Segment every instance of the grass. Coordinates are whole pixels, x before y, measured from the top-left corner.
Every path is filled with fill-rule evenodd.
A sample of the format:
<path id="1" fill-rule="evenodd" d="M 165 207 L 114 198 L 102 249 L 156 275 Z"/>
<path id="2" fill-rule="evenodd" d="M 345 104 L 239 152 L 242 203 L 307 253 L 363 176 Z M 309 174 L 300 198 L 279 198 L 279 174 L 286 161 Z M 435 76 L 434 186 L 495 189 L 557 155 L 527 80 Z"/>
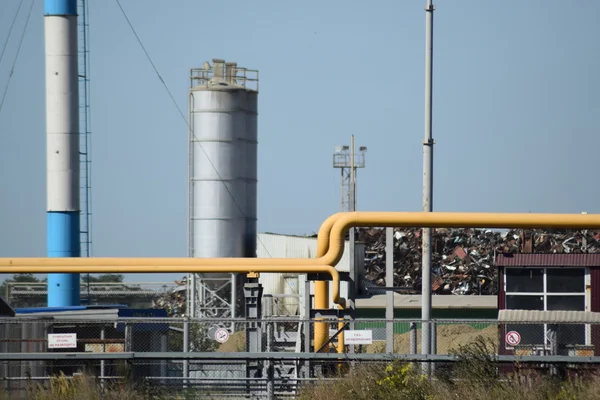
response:
<path id="1" fill-rule="evenodd" d="M 481 336 L 467 345 L 460 345 L 454 353 L 459 361 L 436 367 L 434 379 L 427 379 L 421 372 L 418 364 L 396 362 L 387 364 L 363 364 L 350 371 L 348 375 L 334 381 L 330 380 L 304 385 L 299 400 L 329 400 L 339 398 L 346 400 L 390 400 L 395 399 L 418 400 L 447 400 L 451 399 L 472 400 L 593 400 L 600 399 L 600 377 L 583 370 L 573 372 L 568 376 L 550 375 L 546 372 L 537 372 L 514 364 L 512 372 L 501 373 L 499 365 L 490 354 L 495 354 L 495 341 Z"/>
<path id="2" fill-rule="evenodd" d="M 158 400 L 167 399 L 172 399 L 172 397 L 149 391 L 143 388 L 123 383 L 105 383 L 103 388 L 97 379 L 82 375 L 71 378 L 61 375 L 51 377 L 49 381 L 45 383 L 34 383 L 28 384 L 19 394 L 12 390 L 10 393 L 0 392 L 0 400 L 8 400 L 14 398 L 22 398 L 23 393 L 29 400 L 131 400 L 154 399 Z"/>

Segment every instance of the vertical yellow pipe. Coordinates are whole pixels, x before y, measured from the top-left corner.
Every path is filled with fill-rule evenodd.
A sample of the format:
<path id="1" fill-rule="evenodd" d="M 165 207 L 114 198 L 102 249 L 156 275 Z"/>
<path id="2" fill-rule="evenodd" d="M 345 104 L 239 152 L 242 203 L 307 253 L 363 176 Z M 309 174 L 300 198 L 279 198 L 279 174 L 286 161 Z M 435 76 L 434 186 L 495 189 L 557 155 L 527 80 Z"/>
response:
<path id="1" fill-rule="evenodd" d="M 338 353 L 344 353 L 345 348 L 344 341 L 344 333 L 343 331 L 337 335 L 338 339 L 337 350 Z M 344 327 L 344 320 L 343 318 L 339 318 L 338 326 L 338 330 L 342 330 Z M 344 310 L 344 306 L 340 304 L 338 304 L 338 309 L 340 310 Z M 340 366 L 341 368 L 341 363 Z"/>
<path id="2" fill-rule="evenodd" d="M 322 224 L 318 232 L 317 253 L 317 258 L 324 256 L 329 251 L 329 237 L 334 223 L 344 214 L 338 213 L 327 218 Z M 315 309 L 329 309 L 329 285 L 327 281 L 314 281 L 315 303 Z M 327 341 L 329 337 L 328 322 L 314 322 L 314 351 L 317 352 Z"/>
<path id="3" fill-rule="evenodd" d="M 315 281 L 314 285 L 315 289 L 315 309 L 329 309 L 329 289 L 327 281 Z M 329 337 L 328 322 L 314 322 L 314 351 L 317 352 L 327 341 Z M 316 319 L 320 321 L 324 319 Z"/>

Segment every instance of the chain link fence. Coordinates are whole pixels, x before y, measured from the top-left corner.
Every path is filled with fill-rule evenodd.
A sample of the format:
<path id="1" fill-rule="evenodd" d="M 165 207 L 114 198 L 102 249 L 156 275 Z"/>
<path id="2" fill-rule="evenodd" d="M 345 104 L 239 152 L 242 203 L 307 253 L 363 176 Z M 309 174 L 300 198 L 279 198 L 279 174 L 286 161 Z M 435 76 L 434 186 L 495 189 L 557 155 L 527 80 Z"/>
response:
<path id="1" fill-rule="evenodd" d="M 50 377 L 62 374 L 66 377 L 81 376 L 91 377 L 102 386 L 117 382 L 132 382 L 145 388 L 154 388 L 180 394 L 192 390 L 202 398 L 236 396 L 253 393 L 270 398 L 292 396 L 307 382 L 328 377 L 340 377 L 339 373 L 366 363 L 386 363 L 396 359 L 414 362 L 436 362 L 441 368 L 453 362 L 469 348 L 500 362 L 513 363 L 517 359 L 521 362 L 576 364 L 600 362 L 600 325 L 582 323 L 502 322 L 495 320 L 434 320 L 430 324 L 434 355 L 421 355 L 422 322 L 418 320 L 385 320 L 365 319 L 340 321 L 334 318 L 328 322 L 330 340 L 321 353 L 315 354 L 312 345 L 315 321 L 276 317 L 259 320 L 204 320 L 177 318 L 126 318 L 87 320 L 30 317 L 0 319 L 0 391 L 22 396 L 32 384 L 47 383 Z M 341 340 L 344 344 L 342 355 L 337 353 Z"/>

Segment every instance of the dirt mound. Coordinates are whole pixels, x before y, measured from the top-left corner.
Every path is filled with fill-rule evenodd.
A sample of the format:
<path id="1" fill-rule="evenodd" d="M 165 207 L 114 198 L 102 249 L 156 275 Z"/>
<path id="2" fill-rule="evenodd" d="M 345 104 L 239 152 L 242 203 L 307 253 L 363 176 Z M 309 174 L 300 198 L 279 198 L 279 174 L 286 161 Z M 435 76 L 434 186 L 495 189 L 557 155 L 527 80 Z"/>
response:
<path id="1" fill-rule="evenodd" d="M 245 351 L 245 331 L 238 331 L 231 334 L 227 342 L 223 343 L 217 348 L 216 352 L 241 352 Z"/>
<path id="2" fill-rule="evenodd" d="M 459 345 L 466 345 L 474 342 L 478 336 L 482 336 L 486 340 L 491 340 L 498 347 L 498 331 L 496 325 L 490 325 L 482 329 L 479 329 L 471 325 L 463 324 L 456 324 L 452 325 L 438 325 L 437 330 L 437 354 L 447 354 L 449 351 L 458 349 Z M 405 354 L 410 353 L 410 332 L 394 335 L 394 353 Z M 385 341 L 379 341 L 365 347 L 364 352 L 369 353 L 381 353 L 385 352 Z M 421 330 L 417 328 L 417 352 L 421 352 Z"/>

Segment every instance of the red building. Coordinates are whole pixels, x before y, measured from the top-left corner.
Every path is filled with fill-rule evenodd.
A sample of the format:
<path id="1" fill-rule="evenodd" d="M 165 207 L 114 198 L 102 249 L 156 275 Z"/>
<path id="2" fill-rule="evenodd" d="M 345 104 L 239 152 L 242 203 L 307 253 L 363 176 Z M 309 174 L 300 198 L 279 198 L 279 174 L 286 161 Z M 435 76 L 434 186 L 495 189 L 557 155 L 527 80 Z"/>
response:
<path id="1" fill-rule="evenodd" d="M 576 311 L 600 312 L 600 254 L 511 254 L 497 256 L 496 261 L 499 277 L 498 310 Z M 555 324 L 538 322 L 529 324 L 508 324 L 500 327 L 500 354 L 551 354 L 554 338 L 559 343 L 553 350 L 561 355 L 600 355 L 600 325 L 586 324 Z M 517 332 L 518 345 L 512 346 L 506 340 L 507 332 Z"/>

